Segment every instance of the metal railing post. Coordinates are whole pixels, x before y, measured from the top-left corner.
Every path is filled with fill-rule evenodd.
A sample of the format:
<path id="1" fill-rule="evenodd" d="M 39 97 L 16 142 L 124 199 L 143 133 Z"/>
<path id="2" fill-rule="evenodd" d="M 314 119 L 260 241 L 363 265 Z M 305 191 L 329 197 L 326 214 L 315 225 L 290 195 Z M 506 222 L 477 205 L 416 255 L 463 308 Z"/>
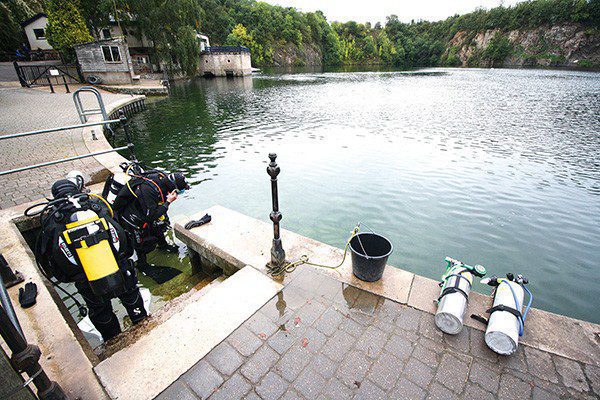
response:
<path id="1" fill-rule="evenodd" d="M 20 83 L 22 87 L 27 87 L 27 85 L 26 81 L 23 76 L 23 73 L 20 66 L 19 66 L 17 61 L 14 61 L 13 64 L 14 67 L 18 77 Z"/>
<path id="2" fill-rule="evenodd" d="M 267 168 L 267 172 L 271 178 L 271 184 L 272 204 L 273 210 L 270 214 L 270 219 L 272 220 L 274 229 L 274 236 L 271 251 L 271 261 L 269 267 L 272 269 L 280 267 L 285 263 L 285 252 L 282 246 L 282 243 L 280 235 L 280 222 L 282 218 L 282 214 L 279 210 L 277 177 L 281 170 L 280 169 L 276 162 L 277 155 L 274 153 L 269 153 L 270 162 Z"/>
<path id="3" fill-rule="evenodd" d="M 55 93 L 55 91 L 50 79 L 51 78 L 47 75 L 46 74 L 46 78 L 50 87 L 51 93 Z"/>

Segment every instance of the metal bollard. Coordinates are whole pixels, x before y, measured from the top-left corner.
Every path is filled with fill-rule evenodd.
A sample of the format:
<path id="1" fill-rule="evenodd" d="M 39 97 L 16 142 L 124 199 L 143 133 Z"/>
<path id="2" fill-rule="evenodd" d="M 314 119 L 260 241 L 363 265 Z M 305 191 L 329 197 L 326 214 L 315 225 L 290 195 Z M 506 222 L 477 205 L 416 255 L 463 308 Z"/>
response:
<path id="1" fill-rule="evenodd" d="M 278 199 L 277 177 L 280 172 L 280 168 L 276 162 L 277 155 L 274 153 L 269 153 L 270 162 L 267 168 L 267 172 L 271 178 L 271 186 L 273 210 L 270 214 L 270 219 L 272 220 L 274 228 L 274 237 L 271 250 L 271 261 L 269 265 L 271 269 L 283 266 L 285 259 L 285 252 L 282 246 L 282 243 L 280 235 L 280 227 L 279 223 L 283 217 L 279 210 Z"/>

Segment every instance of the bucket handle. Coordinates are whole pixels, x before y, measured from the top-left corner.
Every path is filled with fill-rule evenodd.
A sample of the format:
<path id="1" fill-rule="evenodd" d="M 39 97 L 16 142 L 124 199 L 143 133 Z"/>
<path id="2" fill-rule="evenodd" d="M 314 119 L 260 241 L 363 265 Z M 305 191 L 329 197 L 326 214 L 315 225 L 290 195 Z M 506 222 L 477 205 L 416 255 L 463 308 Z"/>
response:
<path id="1" fill-rule="evenodd" d="M 356 236 L 361 247 L 365 258 L 370 259 L 371 257 L 367 255 L 367 253 L 361 240 L 359 234 L 356 235 Z M 366 224 L 364 224 L 366 227 L 371 233 L 375 234 L 375 232 Z M 361 228 L 360 227 L 363 223 L 359 221 L 357 224 L 357 227 Z"/>

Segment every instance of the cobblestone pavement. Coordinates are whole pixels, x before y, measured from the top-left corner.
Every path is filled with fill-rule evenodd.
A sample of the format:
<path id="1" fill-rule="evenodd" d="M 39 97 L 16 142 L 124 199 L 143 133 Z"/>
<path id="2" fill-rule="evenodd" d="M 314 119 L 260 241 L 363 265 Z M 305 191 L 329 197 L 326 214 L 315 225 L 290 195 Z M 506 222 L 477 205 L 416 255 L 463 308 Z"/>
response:
<path id="1" fill-rule="evenodd" d="M 512 357 L 499 357 L 485 346 L 482 332 L 467 327 L 457 336 L 445 336 L 435 327 L 432 315 L 392 302 L 305 269 L 288 286 L 186 373 L 156 398 L 161 400 L 176 399 L 352 399 L 535 399 L 598 398 L 600 391 L 600 368 L 580 363 L 523 346 Z"/>
<path id="2" fill-rule="evenodd" d="M 51 94 L 49 88 L 26 89 L 28 88 L 0 87 L 0 135 L 16 133 L 80 123 L 72 98 L 72 94 L 65 93 L 63 88 L 57 88 L 57 93 Z M 88 153 L 81 137 L 81 129 L 55 132 L 22 138 L 8 139 L 0 142 L 0 171 L 77 155 Z M 38 199 L 49 194 L 52 183 L 73 169 L 77 169 L 91 176 L 103 169 L 101 165 L 93 159 L 85 159 L 29 171 L 25 171 L 0 177 L 0 209 Z M 106 105 L 120 98 L 130 96 L 104 93 L 103 98 Z M 81 96 L 88 108 L 93 105 L 91 97 Z"/>

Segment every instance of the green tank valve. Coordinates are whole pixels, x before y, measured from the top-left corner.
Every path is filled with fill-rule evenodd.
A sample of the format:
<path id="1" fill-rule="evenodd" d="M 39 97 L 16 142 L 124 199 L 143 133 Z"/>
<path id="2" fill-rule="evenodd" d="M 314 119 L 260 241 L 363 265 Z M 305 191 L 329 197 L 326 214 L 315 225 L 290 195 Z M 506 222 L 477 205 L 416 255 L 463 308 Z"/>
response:
<path id="1" fill-rule="evenodd" d="M 453 266 L 458 265 L 464 268 L 471 273 L 476 276 L 481 277 L 485 276 L 487 272 L 484 266 L 478 264 L 474 266 L 471 266 L 463 263 L 462 261 L 456 260 L 450 257 L 446 257 L 445 260 L 447 263 L 447 271 L 449 271 Z"/>

